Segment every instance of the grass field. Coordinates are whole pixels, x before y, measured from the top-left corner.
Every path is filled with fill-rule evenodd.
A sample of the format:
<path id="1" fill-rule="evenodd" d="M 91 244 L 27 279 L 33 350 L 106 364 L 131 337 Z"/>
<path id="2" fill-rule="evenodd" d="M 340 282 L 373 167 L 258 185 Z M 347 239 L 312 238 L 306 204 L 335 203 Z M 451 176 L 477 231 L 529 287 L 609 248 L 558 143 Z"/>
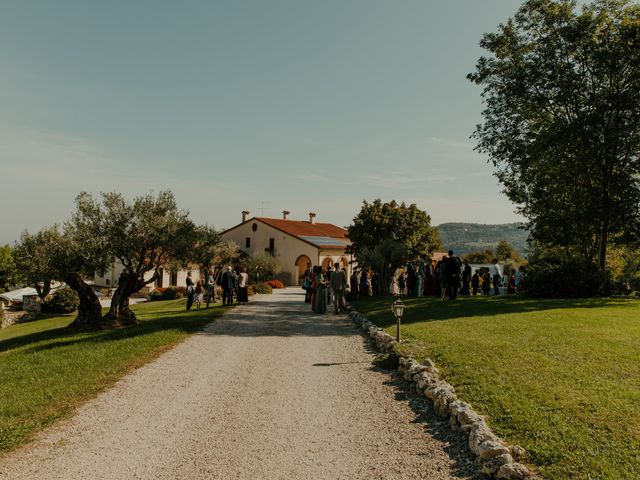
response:
<path id="1" fill-rule="evenodd" d="M 67 334 L 63 328 L 73 320 L 73 316 L 54 317 L 16 325 L 0 330 L 0 453 L 10 450 L 27 441 L 34 432 L 73 412 L 79 404 L 109 386 L 129 371 L 147 362 L 216 318 L 223 312 L 221 307 L 185 312 L 185 299 L 147 303 L 132 307 L 140 320 L 139 324 L 128 328 L 79 334 Z"/>
<path id="2" fill-rule="evenodd" d="M 407 342 L 401 349 L 419 358 L 431 357 L 456 388 L 458 396 L 472 404 L 477 411 L 488 416 L 489 422 L 497 433 L 510 443 L 524 446 L 528 450 L 527 462 L 547 479 L 640 479 L 640 301 L 618 299 L 536 300 L 503 296 L 463 298 L 450 303 L 431 298 L 407 299 L 402 331 Z M 353 306 L 395 335 L 395 325 L 390 310 L 391 297 L 362 299 Z"/>

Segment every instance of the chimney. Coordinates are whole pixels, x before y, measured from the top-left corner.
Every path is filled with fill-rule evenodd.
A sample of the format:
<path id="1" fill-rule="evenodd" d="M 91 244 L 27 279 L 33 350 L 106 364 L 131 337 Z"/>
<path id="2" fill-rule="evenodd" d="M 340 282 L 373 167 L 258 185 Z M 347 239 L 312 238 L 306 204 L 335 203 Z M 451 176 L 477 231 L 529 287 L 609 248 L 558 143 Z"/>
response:
<path id="1" fill-rule="evenodd" d="M 247 218 L 250 212 L 245 210 L 246 211 L 242 211 L 242 221 L 243 223 L 247 221 Z"/>
<path id="2" fill-rule="evenodd" d="M 309 215 L 309 223 L 311 224 L 315 224 L 315 221 L 316 213 L 310 212 Z"/>
<path id="3" fill-rule="evenodd" d="M 288 211 L 284 210 L 282 211 L 283 217 L 283 219 L 286 220 L 288 219 L 288 215 L 291 213 Z"/>

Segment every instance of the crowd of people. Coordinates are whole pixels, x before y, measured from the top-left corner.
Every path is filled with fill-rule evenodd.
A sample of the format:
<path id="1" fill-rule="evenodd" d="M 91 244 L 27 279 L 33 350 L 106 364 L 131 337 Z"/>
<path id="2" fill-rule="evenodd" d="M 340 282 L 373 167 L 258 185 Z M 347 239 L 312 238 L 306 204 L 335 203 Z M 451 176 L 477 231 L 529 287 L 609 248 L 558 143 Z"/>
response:
<path id="1" fill-rule="evenodd" d="M 188 272 L 186 281 L 187 299 L 186 310 L 189 311 L 195 305 L 199 310 L 202 302 L 206 302 L 207 309 L 211 303 L 216 303 L 216 278 L 213 269 L 205 271 L 205 277 L 195 282 L 192 277 L 192 272 Z M 234 295 L 240 305 L 245 305 L 248 301 L 248 295 L 249 275 L 244 267 L 240 269 L 240 273 L 236 273 L 231 266 L 228 266 L 221 277 L 220 283 L 222 290 L 222 300 L 223 306 L 229 306 L 233 304 L 234 300 Z"/>
<path id="2" fill-rule="evenodd" d="M 410 297 L 435 296 L 443 300 L 448 299 L 453 300 L 459 295 L 500 295 L 503 290 L 508 294 L 518 293 L 521 289 L 524 276 L 522 269 L 514 269 L 504 274 L 498 259 L 494 259 L 491 266 L 473 269 L 467 259 L 462 259 L 451 251 L 436 262 L 424 254 L 409 262 L 403 269 L 399 269 L 390 281 L 386 291 L 390 292 L 395 295 L 401 295 Z M 377 295 L 381 293 L 379 274 L 365 271 L 358 273 L 354 271 L 350 280 L 350 296 L 354 298 L 361 296 Z"/>
<path id="3" fill-rule="evenodd" d="M 348 311 L 350 308 L 347 302 L 346 296 L 348 288 L 347 274 L 346 269 L 342 268 L 339 263 L 335 263 L 333 267 L 329 266 L 325 271 L 321 266 L 315 266 L 306 270 L 303 278 L 302 287 L 305 291 L 305 303 L 311 304 L 312 311 L 322 314 L 327 312 L 327 306 L 333 304 L 334 308 L 334 313 L 338 314 L 342 311 Z"/>
<path id="4" fill-rule="evenodd" d="M 429 296 L 433 295 L 438 296 L 442 301 L 446 298 L 453 301 L 459 295 L 500 295 L 502 287 L 506 287 L 506 293 L 513 294 L 519 292 L 522 286 L 523 274 L 521 269 L 512 269 L 509 273 L 504 274 L 498 260 L 494 258 L 489 268 L 477 268 L 472 273 L 472 268 L 467 259 L 462 259 L 449 250 L 448 254 L 435 263 L 424 254 L 408 264 L 406 268 L 393 278 L 391 288 L 391 292 L 398 295 L 405 295 L 410 297 Z M 375 293 L 374 284 L 372 280 L 372 288 Z"/>

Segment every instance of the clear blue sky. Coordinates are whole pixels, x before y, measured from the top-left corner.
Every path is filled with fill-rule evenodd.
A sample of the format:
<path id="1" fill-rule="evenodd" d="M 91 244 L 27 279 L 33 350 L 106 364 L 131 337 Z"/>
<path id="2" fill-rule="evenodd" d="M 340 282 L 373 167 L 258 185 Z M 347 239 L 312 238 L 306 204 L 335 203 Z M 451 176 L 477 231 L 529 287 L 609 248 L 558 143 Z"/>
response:
<path id="1" fill-rule="evenodd" d="M 0 223 L 0 242 L 13 242 L 23 229 L 35 230 L 68 217 L 78 191 L 121 191 L 127 196 L 170 188 L 195 220 L 224 228 L 237 223 L 244 208 L 258 215 L 261 201 L 267 202 L 264 215 L 279 216 L 282 209 L 290 210 L 293 218 L 306 218 L 308 211 L 317 211 L 318 220 L 347 226 L 365 198 L 416 202 L 437 224 L 452 221 L 499 223 L 518 220 L 512 204 L 502 195 L 486 159 L 474 153 L 469 137 L 481 115 L 480 90 L 465 79 L 481 53 L 478 42 L 483 32 L 491 31 L 515 12 L 520 2 L 513 0 L 404 0 L 178 1 L 5 0 L 0 11 L 0 203 L 5 212 Z"/>

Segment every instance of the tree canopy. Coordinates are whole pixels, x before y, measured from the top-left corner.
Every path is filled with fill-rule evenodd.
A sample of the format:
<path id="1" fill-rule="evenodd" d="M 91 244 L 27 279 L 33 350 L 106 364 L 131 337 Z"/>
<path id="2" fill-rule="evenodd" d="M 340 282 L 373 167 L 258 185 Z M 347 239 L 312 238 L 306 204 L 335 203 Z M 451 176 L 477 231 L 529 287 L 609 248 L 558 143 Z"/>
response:
<path id="1" fill-rule="evenodd" d="M 485 34 L 479 44 L 490 54 L 480 58 L 470 80 L 483 87 L 484 122 L 476 128 L 477 150 L 488 154 L 507 196 L 518 205 L 518 211 L 528 218 L 532 240 L 571 248 L 583 258 L 596 258 L 602 271 L 605 267 L 607 247 L 611 237 L 626 232 L 638 232 L 640 193 L 640 6 L 628 0 L 597 0 L 579 9 L 575 0 L 527 0 L 509 21 L 499 26 L 497 32 Z"/>
<path id="2" fill-rule="evenodd" d="M 395 201 L 384 203 L 379 198 L 370 203 L 364 200 L 360 211 L 348 228 L 348 233 L 351 243 L 348 251 L 354 255 L 358 265 L 364 268 L 370 268 L 381 276 L 380 283 L 384 291 L 387 279 L 394 270 L 410 259 L 424 253 L 428 254 L 442 247 L 437 229 L 431 226 L 430 216 L 413 204 L 407 206 L 404 202 L 399 204 Z"/>
<path id="3" fill-rule="evenodd" d="M 8 290 L 23 280 L 22 276 L 16 264 L 13 249 L 8 245 L 0 246 L 0 293 Z"/>

